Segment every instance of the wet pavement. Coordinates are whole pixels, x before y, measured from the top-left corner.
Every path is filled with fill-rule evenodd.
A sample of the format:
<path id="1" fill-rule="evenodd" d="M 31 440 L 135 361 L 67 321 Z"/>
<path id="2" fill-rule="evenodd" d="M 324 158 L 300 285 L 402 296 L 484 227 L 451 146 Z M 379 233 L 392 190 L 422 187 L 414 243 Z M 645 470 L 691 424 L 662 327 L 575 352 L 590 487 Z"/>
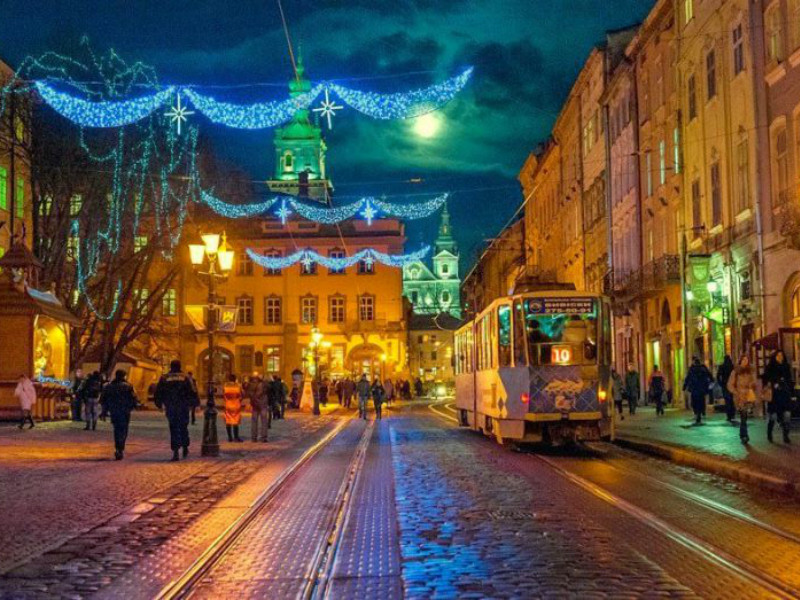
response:
<path id="1" fill-rule="evenodd" d="M 800 597 L 800 506 L 793 500 L 606 444 L 571 451 L 512 452 L 475 433 L 455 427 L 443 404 L 434 413 L 424 402 L 394 408 L 387 419 L 370 425 L 339 412 L 317 420 L 302 414 L 278 424 L 268 450 L 249 443 L 226 448 L 222 459 L 179 462 L 182 472 L 144 486 L 137 477 L 145 465 L 162 465 L 161 448 L 151 447 L 142 429 L 138 458 L 113 467 L 143 488 L 137 497 L 114 514 L 94 513 L 80 517 L 83 531 L 29 544 L 30 561 L 15 552 L 19 565 L 0 577 L 1 598 L 168 598 L 177 597 L 296 598 L 308 593 L 335 598 L 738 598 Z M 96 470 L 31 447 L 32 474 L 63 471 L 66 482 L 79 481 L 104 498 L 119 481 L 112 469 L 99 475 Z M 0 447 L 17 445 L 16 457 L 0 459 L 0 476 L 26 472 L 19 456 L 29 444 L 17 439 L 12 445 L 0 430 Z M 32 445 L 48 447 L 49 440 L 69 441 L 72 437 L 55 426 Z M 22 521 L 34 527 L 30 539 L 45 537 L 33 512 Z M 62 504 L 52 498 L 36 507 L 56 511 Z M 28 485 L 46 487 L 45 477 Z M 161 440 L 151 431 L 153 445 Z M 94 473 L 96 482 L 81 473 Z"/>

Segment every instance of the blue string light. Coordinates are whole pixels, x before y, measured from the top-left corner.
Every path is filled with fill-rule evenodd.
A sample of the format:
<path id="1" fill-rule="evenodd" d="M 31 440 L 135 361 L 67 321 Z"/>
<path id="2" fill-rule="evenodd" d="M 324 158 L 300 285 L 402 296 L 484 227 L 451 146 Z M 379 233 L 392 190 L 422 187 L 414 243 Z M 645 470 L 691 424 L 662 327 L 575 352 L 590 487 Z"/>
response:
<path id="1" fill-rule="evenodd" d="M 119 127 L 131 124 L 142 119 L 150 114 L 165 102 L 175 91 L 175 87 L 169 87 L 162 91 L 152 95 L 125 101 L 111 101 L 91 102 L 57 90 L 43 80 L 34 82 L 36 90 L 44 101 L 58 113 L 80 126 L 95 128 L 106 128 Z"/>
<path id="2" fill-rule="evenodd" d="M 301 109 L 307 109 L 318 95 L 322 92 L 324 86 L 318 85 L 308 92 L 282 101 L 260 103 L 249 105 L 244 105 L 222 102 L 188 88 L 183 91 L 197 109 L 213 122 L 227 127 L 239 129 L 261 129 L 273 127 L 289 121 L 296 112 Z"/>
<path id="3" fill-rule="evenodd" d="M 246 105 L 220 101 L 188 87 L 169 86 L 151 95 L 128 100 L 110 101 L 105 100 L 93 101 L 56 90 L 45 80 L 34 80 L 33 85 L 43 100 L 61 115 L 84 127 L 108 128 L 128 125 L 147 117 L 164 104 L 175 94 L 184 94 L 198 111 L 202 112 L 212 122 L 236 129 L 261 129 L 274 127 L 289 121 L 298 110 L 307 109 L 320 94 L 333 92 L 345 103 L 361 113 L 381 120 L 414 118 L 441 108 L 463 89 L 474 71 L 471 67 L 459 75 L 438 84 L 409 92 L 386 94 L 356 90 L 333 83 L 316 84 L 310 91 L 281 101 L 263 102 Z M 119 96 L 120 77 L 106 81 L 106 94 Z M 85 95 L 98 95 L 87 87 L 70 82 Z M 128 83 L 123 92 L 133 87 Z M 60 70 L 44 69 L 48 73 Z M 26 65 L 39 64 L 26 61 Z M 68 67 L 62 67 L 61 71 L 66 72 Z"/>
<path id="4" fill-rule="evenodd" d="M 459 75 L 438 84 L 425 88 L 409 92 L 390 94 L 384 94 L 354 90 L 337 84 L 329 84 L 330 89 L 334 91 L 341 100 L 356 110 L 373 118 L 385 120 L 414 118 L 436 110 L 451 100 L 456 94 L 460 92 L 472 76 L 473 69 L 471 66 Z"/>
<path id="5" fill-rule="evenodd" d="M 73 383 L 69 380 L 62 380 L 55 377 L 40 375 L 33 380 L 36 382 L 43 384 L 53 384 L 64 387 L 70 387 Z"/>
<path id="6" fill-rule="evenodd" d="M 349 268 L 362 261 L 370 263 L 375 260 L 385 265 L 393 267 L 401 267 L 424 258 L 430 252 L 430 247 L 426 246 L 420 250 L 409 254 L 397 255 L 390 255 L 371 248 L 361 250 L 350 256 L 336 258 L 324 256 L 311 249 L 300 250 L 285 257 L 279 257 L 265 256 L 250 249 L 245 250 L 254 262 L 263 268 L 276 270 L 287 268 L 297 263 L 308 264 L 315 262 L 329 269 L 338 270 Z"/>
<path id="7" fill-rule="evenodd" d="M 401 204 L 371 197 L 364 197 L 352 203 L 337 207 L 315 206 L 301 202 L 292 197 L 274 197 L 262 202 L 246 204 L 231 204 L 223 201 L 206 191 L 201 191 L 200 196 L 202 201 L 219 215 L 229 218 L 250 217 L 265 214 L 280 200 L 280 207 L 275 213 L 284 224 L 293 211 L 307 219 L 322 224 L 335 224 L 354 217 L 360 211 L 369 224 L 382 213 L 388 216 L 411 220 L 428 217 L 444 205 L 448 198 L 448 194 L 443 194 L 422 202 L 411 204 Z"/>

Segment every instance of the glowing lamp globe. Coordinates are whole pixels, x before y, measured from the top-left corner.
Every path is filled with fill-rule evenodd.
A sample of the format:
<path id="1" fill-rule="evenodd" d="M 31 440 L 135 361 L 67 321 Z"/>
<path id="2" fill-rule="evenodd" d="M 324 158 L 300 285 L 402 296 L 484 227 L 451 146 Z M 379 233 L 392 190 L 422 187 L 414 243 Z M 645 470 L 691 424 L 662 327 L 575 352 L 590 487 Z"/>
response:
<path id="1" fill-rule="evenodd" d="M 220 234 L 205 234 L 201 236 L 201 237 L 205 245 L 206 251 L 209 255 L 216 254 L 219 248 L 220 238 Z"/>
<path id="2" fill-rule="evenodd" d="M 196 266 L 202 265 L 204 260 L 206 248 L 204 244 L 190 244 L 189 246 L 191 263 Z"/>
<path id="3" fill-rule="evenodd" d="M 413 129 L 415 134 L 420 137 L 428 139 L 434 137 L 439 132 L 442 123 L 440 117 L 435 113 L 429 113 L 413 119 Z"/>
<path id="4" fill-rule="evenodd" d="M 232 270 L 234 257 L 234 250 L 220 250 L 218 253 L 218 257 L 220 268 L 223 272 L 227 272 Z"/>

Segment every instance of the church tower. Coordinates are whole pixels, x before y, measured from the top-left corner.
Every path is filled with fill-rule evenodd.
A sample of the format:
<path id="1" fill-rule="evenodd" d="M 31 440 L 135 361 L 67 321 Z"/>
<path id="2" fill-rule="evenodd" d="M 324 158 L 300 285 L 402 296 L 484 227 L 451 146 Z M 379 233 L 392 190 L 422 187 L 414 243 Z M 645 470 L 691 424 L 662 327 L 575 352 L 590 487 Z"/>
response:
<path id="1" fill-rule="evenodd" d="M 446 203 L 442 210 L 438 236 L 434 244 L 434 252 L 433 259 L 434 273 L 437 278 L 443 280 L 448 280 L 452 279 L 458 281 L 458 253 L 455 241 L 452 235 L 449 212 Z"/>
<path id="2" fill-rule="evenodd" d="M 326 202 L 332 190 L 332 186 L 326 175 L 325 154 L 327 149 L 318 123 L 312 122 L 309 109 L 298 109 L 289 123 L 276 129 L 274 138 L 275 158 L 274 178 L 266 182 L 271 191 Z M 289 82 L 290 97 L 295 97 L 309 92 L 311 88 L 310 82 L 305 76 L 302 55 L 299 55 L 297 65 L 297 76 Z"/>

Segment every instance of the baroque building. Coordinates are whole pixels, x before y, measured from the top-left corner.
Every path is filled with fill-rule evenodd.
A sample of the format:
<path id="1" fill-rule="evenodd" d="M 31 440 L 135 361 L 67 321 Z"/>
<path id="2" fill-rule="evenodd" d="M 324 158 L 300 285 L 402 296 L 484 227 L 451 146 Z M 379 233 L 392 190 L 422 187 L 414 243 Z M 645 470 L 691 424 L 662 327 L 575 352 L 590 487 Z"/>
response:
<path id="1" fill-rule="evenodd" d="M 448 313 L 457 318 L 461 316 L 461 307 L 459 267 L 459 254 L 452 233 L 449 213 L 446 203 L 442 211 L 438 235 L 434 244 L 432 263 L 432 270 L 422 261 L 415 261 L 403 267 L 403 293 L 411 302 L 414 313 L 432 315 Z"/>

